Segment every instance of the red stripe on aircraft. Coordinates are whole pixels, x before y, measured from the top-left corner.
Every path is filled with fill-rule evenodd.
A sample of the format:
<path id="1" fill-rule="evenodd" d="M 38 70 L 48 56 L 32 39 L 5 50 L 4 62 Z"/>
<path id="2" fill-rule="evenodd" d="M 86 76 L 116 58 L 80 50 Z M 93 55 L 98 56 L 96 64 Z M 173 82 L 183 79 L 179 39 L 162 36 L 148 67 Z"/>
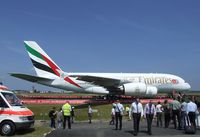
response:
<path id="1" fill-rule="evenodd" d="M 48 59 L 48 58 L 41 54 L 41 55 L 51 68 L 54 72 L 56 75 L 60 77 L 60 73 L 56 70 L 61 70 L 57 67 L 59 66 L 57 66 L 52 62 L 50 62 L 52 61 Z"/>
<path id="2" fill-rule="evenodd" d="M 69 78 L 70 77 L 66 77 L 65 79 L 64 77 L 64 80 L 77 87 L 81 88 L 81 86 L 80 86 Z"/>
<path id="3" fill-rule="evenodd" d="M 56 70 L 61 70 L 57 67 L 59 66 L 56 66 L 53 62 L 43 55 L 41 53 L 41 55 L 51 68 L 54 72 L 56 75 L 60 77 L 60 73 Z M 66 77 L 65 79 L 64 77 L 64 80 L 77 87 L 81 88 L 81 86 L 80 86 L 69 78 L 70 77 Z"/>

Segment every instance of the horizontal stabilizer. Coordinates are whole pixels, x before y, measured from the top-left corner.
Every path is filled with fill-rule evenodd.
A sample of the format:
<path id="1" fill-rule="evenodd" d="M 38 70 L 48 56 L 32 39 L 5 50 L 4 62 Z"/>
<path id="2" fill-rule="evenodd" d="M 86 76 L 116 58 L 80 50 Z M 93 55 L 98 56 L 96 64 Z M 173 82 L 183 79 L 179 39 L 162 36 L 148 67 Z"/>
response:
<path id="1" fill-rule="evenodd" d="M 11 76 L 25 80 L 32 82 L 45 81 L 51 81 L 54 79 L 50 79 L 42 77 L 34 76 L 25 74 L 15 73 L 9 73 Z"/>

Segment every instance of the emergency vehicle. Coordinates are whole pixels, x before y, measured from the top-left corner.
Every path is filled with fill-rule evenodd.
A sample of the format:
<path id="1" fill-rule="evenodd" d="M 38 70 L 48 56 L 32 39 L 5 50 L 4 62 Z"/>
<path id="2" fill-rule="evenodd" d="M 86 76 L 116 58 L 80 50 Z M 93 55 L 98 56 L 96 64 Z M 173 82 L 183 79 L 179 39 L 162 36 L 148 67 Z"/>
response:
<path id="1" fill-rule="evenodd" d="M 10 91 L 4 86 L 1 86 L 0 84 L 0 134 L 3 135 L 12 135 L 14 134 L 16 130 L 21 129 L 33 128 L 34 124 L 34 116 L 33 112 L 24 106 L 19 99 L 14 93 Z"/>

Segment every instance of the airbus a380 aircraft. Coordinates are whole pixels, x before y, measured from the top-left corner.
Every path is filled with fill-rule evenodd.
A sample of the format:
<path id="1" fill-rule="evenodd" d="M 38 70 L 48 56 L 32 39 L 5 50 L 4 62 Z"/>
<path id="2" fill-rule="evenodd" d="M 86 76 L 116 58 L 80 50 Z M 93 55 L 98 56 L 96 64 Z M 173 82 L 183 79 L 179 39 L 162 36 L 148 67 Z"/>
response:
<path id="1" fill-rule="evenodd" d="M 32 41 L 24 41 L 25 46 L 28 53 L 35 69 L 37 76 L 27 75 L 28 74 L 11 73 L 11 77 L 12 76 L 32 82 L 34 82 L 45 85 L 65 90 L 70 91 L 81 93 L 109 94 L 116 95 L 129 95 L 133 96 L 137 95 L 141 96 L 152 95 L 156 95 L 158 92 L 163 93 L 169 93 L 173 91 L 186 91 L 190 89 L 190 85 L 181 78 L 177 76 L 169 74 L 147 73 L 67 73 L 61 70 L 58 66 L 40 47 L 36 42 Z"/>

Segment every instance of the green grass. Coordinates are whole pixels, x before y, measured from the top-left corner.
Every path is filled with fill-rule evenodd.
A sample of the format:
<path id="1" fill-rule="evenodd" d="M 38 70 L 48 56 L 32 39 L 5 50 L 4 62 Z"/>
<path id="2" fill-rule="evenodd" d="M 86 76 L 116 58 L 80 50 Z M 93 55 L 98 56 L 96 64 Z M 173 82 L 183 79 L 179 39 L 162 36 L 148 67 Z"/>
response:
<path id="1" fill-rule="evenodd" d="M 101 105 L 97 106 L 92 106 L 92 107 L 93 110 L 97 110 L 97 112 L 94 112 L 93 115 L 93 119 L 101 120 L 104 119 L 110 119 L 110 116 L 112 105 Z M 81 108 L 76 110 L 75 112 L 76 118 L 75 116 L 76 120 L 81 121 L 86 120 L 88 119 L 88 115 L 87 111 L 88 113 L 88 109 L 87 107 L 85 108 Z"/>
<path id="2" fill-rule="evenodd" d="M 25 131 L 20 131 L 16 132 L 16 134 L 12 136 L 15 137 L 43 137 L 45 133 L 47 133 L 51 131 L 51 129 L 47 126 L 40 126 L 42 125 L 38 126 L 40 125 L 37 126 L 33 129 L 29 129 Z"/>
<path id="3" fill-rule="evenodd" d="M 53 107 L 57 107 L 56 108 L 58 111 L 61 106 L 62 108 L 62 105 L 57 105 L 39 104 L 29 104 L 31 105 L 26 105 L 29 109 L 33 111 L 35 115 L 35 119 L 38 120 L 49 120 L 48 114 L 49 110 Z M 93 119 L 110 119 L 110 116 L 112 105 L 110 104 L 106 105 L 102 105 L 94 106 L 91 107 L 95 110 L 97 110 L 97 112 L 94 112 L 93 115 Z M 83 105 L 85 106 L 75 106 L 75 119 L 79 121 L 87 120 L 88 116 L 87 109 L 88 111 L 87 105 Z"/>
<path id="4" fill-rule="evenodd" d="M 41 104 L 28 104 L 30 105 L 26 105 L 32 112 L 33 110 L 34 116 L 35 114 L 35 119 L 38 120 L 47 120 L 49 119 L 48 114 L 48 113 L 51 109 L 52 107 L 56 107 L 56 108 L 58 111 L 61 106 L 62 108 L 62 105 L 55 105 Z"/>

